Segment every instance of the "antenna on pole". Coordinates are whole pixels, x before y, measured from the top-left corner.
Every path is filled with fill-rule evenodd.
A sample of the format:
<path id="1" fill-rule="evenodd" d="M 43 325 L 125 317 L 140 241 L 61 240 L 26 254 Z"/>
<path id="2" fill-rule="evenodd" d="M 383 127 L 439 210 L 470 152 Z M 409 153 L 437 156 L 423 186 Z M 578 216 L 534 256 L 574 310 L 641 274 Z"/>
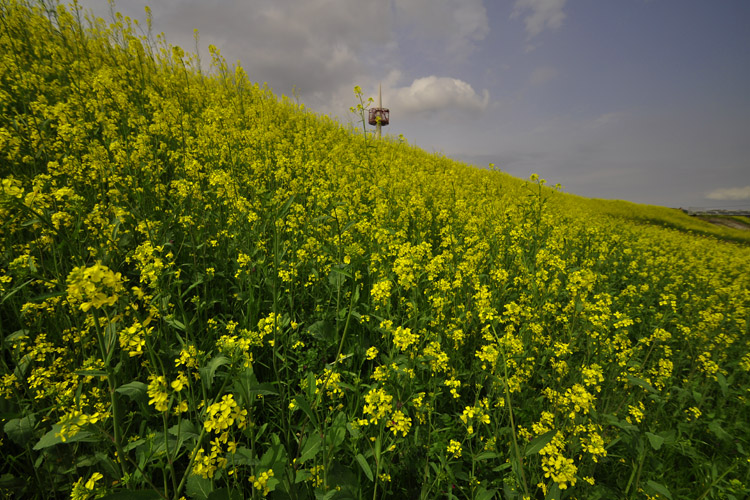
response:
<path id="1" fill-rule="evenodd" d="M 389 108 L 382 108 L 382 89 L 379 83 L 378 107 L 369 109 L 369 117 L 368 124 L 377 126 L 376 127 L 377 138 L 381 138 L 381 126 L 385 126 L 389 124 Z"/>

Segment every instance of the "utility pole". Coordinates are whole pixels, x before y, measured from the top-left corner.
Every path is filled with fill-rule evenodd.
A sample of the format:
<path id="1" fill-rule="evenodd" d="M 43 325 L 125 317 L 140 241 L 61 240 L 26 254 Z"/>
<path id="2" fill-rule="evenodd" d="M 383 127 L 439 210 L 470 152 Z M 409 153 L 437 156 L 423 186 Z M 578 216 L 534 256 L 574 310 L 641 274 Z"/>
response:
<path id="1" fill-rule="evenodd" d="M 369 109 L 369 117 L 368 124 L 376 126 L 376 133 L 378 138 L 381 138 L 381 127 L 389 124 L 389 109 L 382 107 L 382 87 L 379 83 L 378 107 Z"/>

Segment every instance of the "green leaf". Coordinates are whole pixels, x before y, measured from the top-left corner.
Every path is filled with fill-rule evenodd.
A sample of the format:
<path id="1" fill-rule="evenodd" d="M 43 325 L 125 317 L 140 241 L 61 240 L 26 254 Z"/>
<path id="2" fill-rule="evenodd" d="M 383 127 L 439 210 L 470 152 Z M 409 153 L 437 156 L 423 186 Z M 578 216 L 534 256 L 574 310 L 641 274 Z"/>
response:
<path id="1" fill-rule="evenodd" d="M 527 445 L 524 455 L 529 456 L 537 453 L 543 449 L 554 438 L 557 433 L 557 430 L 551 430 L 541 435 L 536 437 Z"/>
<path id="2" fill-rule="evenodd" d="M 4 304 L 3 303 L 25 287 L 34 281 L 35 280 L 31 279 L 29 280 L 5 294 L 0 302 L 0 304 Z"/>
<path id="3" fill-rule="evenodd" d="M 708 425 L 709 430 L 718 438 L 722 440 L 731 440 L 732 436 L 725 431 L 721 426 L 719 422 L 713 419 Z"/>
<path id="4" fill-rule="evenodd" d="M 669 491 L 667 487 L 662 484 L 653 481 L 649 479 L 646 483 L 646 486 L 651 489 L 655 493 L 656 493 L 665 497 L 669 500 L 672 500 L 671 492 Z"/>
<path id="5" fill-rule="evenodd" d="M 21 329 L 23 330 L 18 330 L 9 335 L 5 338 L 3 343 L 10 348 L 14 342 L 27 337 L 29 333 L 29 330 Z"/>
<path id="6" fill-rule="evenodd" d="M 561 496 L 561 491 L 557 482 L 552 481 L 552 484 L 546 496 L 545 495 L 545 500 L 560 500 Z"/>
<path id="7" fill-rule="evenodd" d="M 717 375 L 717 380 L 720 387 L 721 393 L 722 391 L 722 396 L 726 398 L 728 394 L 728 385 L 727 381 L 725 377 L 722 373 L 718 372 Z"/>
<path id="8" fill-rule="evenodd" d="M 639 386 L 648 391 L 653 393 L 657 393 L 656 389 L 653 388 L 649 383 L 644 380 L 640 378 L 629 375 L 624 376 L 632 383 Z"/>
<path id="9" fill-rule="evenodd" d="M 250 387 L 249 392 L 250 394 L 263 395 L 278 395 L 278 393 L 275 389 L 274 385 L 271 383 L 258 383 Z"/>
<path id="10" fill-rule="evenodd" d="M 168 429 L 168 433 L 175 436 L 180 435 L 181 439 L 198 438 L 198 432 L 194 424 L 190 420 L 182 419 L 179 423 L 174 425 Z"/>
<path id="11" fill-rule="evenodd" d="M 131 450 L 136 448 L 142 444 L 143 444 L 147 441 L 146 440 L 141 438 L 131 442 L 129 442 L 123 447 L 123 451 L 127 453 Z"/>
<path id="12" fill-rule="evenodd" d="M 26 353 L 17 364 L 13 372 L 17 379 L 25 379 L 28 369 L 31 363 L 31 357 Z"/>
<path id="13" fill-rule="evenodd" d="M 185 330 L 185 324 L 176 319 L 172 317 L 165 317 L 164 320 L 167 324 L 178 330 L 183 331 Z"/>
<path id="14" fill-rule="evenodd" d="M 93 370 L 78 370 L 74 372 L 76 374 L 80 376 L 95 377 L 102 377 L 107 376 L 107 372 L 103 370 L 97 370 L 91 369 Z"/>
<path id="15" fill-rule="evenodd" d="M 34 426 L 36 422 L 35 418 L 32 413 L 23 417 L 10 420 L 6 423 L 3 429 L 6 435 L 15 443 L 23 446 L 33 435 Z"/>
<path id="16" fill-rule="evenodd" d="M 196 280 L 196 281 L 191 284 L 181 295 L 181 298 L 184 298 L 191 290 L 200 285 L 204 282 L 203 277 L 202 275 L 199 275 Z"/>
<path id="17" fill-rule="evenodd" d="M 118 337 L 118 330 L 116 322 L 111 322 L 105 327 L 104 344 L 104 348 L 106 356 L 105 364 L 108 365 L 114 352 L 116 349 Z"/>
<path id="18" fill-rule="evenodd" d="M 55 435 L 60 433 L 61 425 L 57 424 L 54 424 L 51 430 L 44 435 L 36 444 L 33 449 L 38 451 L 58 444 L 63 443 L 61 437 Z M 89 432 L 82 430 L 73 436 L 68 437 L 64 443 L 83 442 L 97 442 L 101 439 L 97 437 Z"/>
<path id="19" fill-rule="evenodd" d="M 295 474 L 294 484 L 299 484 L 297 483 L 303 482 L 307 480 L 311 477 L 311 473 L 307 470 L 303 469 L 298 469 Z"/>
<path id="20" fill-rule="evenodd" d="M 476 461 L 480 461 L 485 460 L 496 458 L 501 455 L 494 452 L 488 451 L 483 451 L 476 456 Z"/>
<path id="21" fill-rule="evenodd" d="M 318 421 L 317 417 L 311 408 L 309 403 L 305 397 L 301 395 L 294 396 L 295 405 L 297 406 L 305 412 L 315 427 L 318 427 Z"/>
<path id="22" fill-rule="evenodd" d="M 322 444 L 322 439 L 317 431 L 313 430 L 311 434 L 307 437 L 300 453 L 300 457 L 298 460 L 299 463 L 303 463 L 308 460 L 312 458 L 316 455 Z"/>
<path id="23" fill-rule="evenodd" d="M 147 391 L 147 386 L 145 383 L 137 381 L 133 381 L 118 387 L 115 391 L 118 393 L 123 394 L 127 396 L 132 400 L 142 402 L 146 401 Z"/>
<path id="24" fill-rule="evenodd" d="M 271 434 L 271 446 L 266 451 L 260 459 L 258 464 L 260 468 L 270 469 L 274 468 L 275 465 L 280 462 L 286 462 L 286 452 L 280 441 L 279 437 L 275 434 Z"/>
<path id="25" fill-rule="evenodd" d="M 664 443 L 665 439 L 663 437 L 654 434 L 650 432 L 645 432 L 646 435 L 650 443 L 651 447 L 655 450 L 659 450 Z"/>
<path id="26" fill-rule="evenodd" d="M 315 496 L 316 500 L 328 500 L 332 499 L 335 494 L 338 493 L 337 490 L 333 489 L 329 491 L 325 493 L 324 493 L 317 491 L 315 492 Z"/>
<path id="27" fill-rule="evenodd" d="M 186 492 L 189 497 L 200 500 L 207 500 L 213 489 L 212 479 L 203 478 L 203 477 L 199 475 L 190 474 L 187 483 Z"/>
<path id="28" fill-rule="evenodd" d="M 488 490 L 481 486 L 475 497 L 475 500 L 490 500 L 496 498 L 498 491 L 494 489 Z"/>
<path id="29" fill-rule="evenodd" d="M 218 368 L 223 365 L 230 363 L 230 360 L 224 356 L 219 355 L 215 357 L 209 361 L 207 365 L 199 370 L 202 380 L 204 380 L 207 385 L 207 388 L 210 388 L 213 383 L 215 373 Z"/>
<path id="30" fill-rule="evenodd" d="M 328 442 L 335 450 L 344 441 L 346 434 L 346 417 L 343 412 L 339 412 L 336 417 L 326 436 Z"/>
<path id="31" fill-rule="evenodd" d="M 364 456 L 361 453 L 356 455 L 356 459 L 367 478 L 371 481 L 373 481 L 373 474 L 371 469 Z"/>

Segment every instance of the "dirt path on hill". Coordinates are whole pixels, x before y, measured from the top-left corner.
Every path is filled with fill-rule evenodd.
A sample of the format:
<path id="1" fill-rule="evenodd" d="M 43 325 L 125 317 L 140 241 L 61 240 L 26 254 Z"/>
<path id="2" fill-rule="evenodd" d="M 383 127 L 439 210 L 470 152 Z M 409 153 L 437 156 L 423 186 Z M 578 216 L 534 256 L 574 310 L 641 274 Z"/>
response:
<path id="1" fill-rule="evenodd" d="M 731 219 L 725 218 L 719 218 L 710 217 L 702 219 L 713 224 L 733 228 L 733 229 L 746 230 L 744 231 L 750 230 L 750 225 Z"/>

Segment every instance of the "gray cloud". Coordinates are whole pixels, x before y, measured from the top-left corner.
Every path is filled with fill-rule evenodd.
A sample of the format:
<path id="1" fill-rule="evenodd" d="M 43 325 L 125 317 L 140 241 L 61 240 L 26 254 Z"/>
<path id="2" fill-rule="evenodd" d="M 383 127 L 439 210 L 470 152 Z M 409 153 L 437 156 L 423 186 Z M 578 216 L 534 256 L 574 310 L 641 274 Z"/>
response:
<path id="1" fill-rule="evenodd" d="M 291 94 L 293 87 L 308 107 L 324 113 L 339 115 L 353 104 L 352 87 L 357 84 L 366 89 L 377 88 L 377 82 L 389 73 L 400 70 L 401 44 L 412 44 L 422 58 L 448 58 L 454 61 L 467 57 L 489 32 L 487 13 L 481 0 L 392 0 L 388 1 L 354 0 L 164 0 L 153 4 L 154 30 L 165 32 L 168 42 L 194 51 L 193 28 L 199 29 L 204 70 L 208 64 L 207 45 L 212 44 L 218 47 L 230 66 L 239 60 L 252 81 L 267 82 L 277 94 Z M 463 107 L 481 107 L 482 99 L 460 85 L 451 86 L 442 80 L 426 86 L 430 96 L 442 95 L 447 103 Z M 121 1 L 115 8 L 132 17 L 143 19 L 146 0 Z M 108 6 L 98 0 L 81 0 L 81 4 L 105 18 L 109 17 Z M 424 97 L 409 99 L 412 111 L 424 108 L 428 100 Z M 409 92 L 402 88 L 397 95 L 405 97 Z"/>
<path id="2" fill-rule="evenodd" d="M 485 38 L 489 32 L 489 27 L 486 10 L 483 5 L 482 0 L 394 0 L 398 23 L 407 27 L 407 31 L 411 31 L 414 36 L 433 45 L 425 48 L 441 56 L 447 55 L 453 58 L 460 58 L 468 56 L 474 49 L 475 43 Z"/>

